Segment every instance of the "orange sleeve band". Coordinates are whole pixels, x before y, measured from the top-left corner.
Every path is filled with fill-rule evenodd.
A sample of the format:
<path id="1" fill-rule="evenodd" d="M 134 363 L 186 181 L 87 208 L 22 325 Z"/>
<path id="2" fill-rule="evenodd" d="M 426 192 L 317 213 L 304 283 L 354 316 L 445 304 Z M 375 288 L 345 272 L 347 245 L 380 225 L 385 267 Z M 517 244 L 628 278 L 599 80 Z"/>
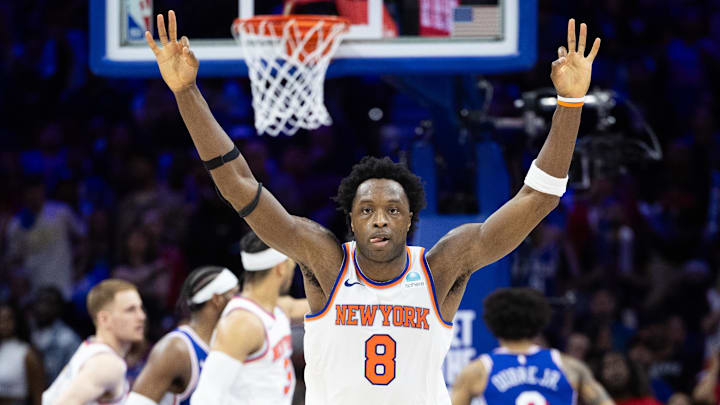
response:
<path id="1" fill-rule="evenodd" d="M 575 108 L 582 107 L 584 104 L 584 102 L 580 102 L 574 103 L 562 101 L 558 100 L 556 104 L 564 107 Z"/>

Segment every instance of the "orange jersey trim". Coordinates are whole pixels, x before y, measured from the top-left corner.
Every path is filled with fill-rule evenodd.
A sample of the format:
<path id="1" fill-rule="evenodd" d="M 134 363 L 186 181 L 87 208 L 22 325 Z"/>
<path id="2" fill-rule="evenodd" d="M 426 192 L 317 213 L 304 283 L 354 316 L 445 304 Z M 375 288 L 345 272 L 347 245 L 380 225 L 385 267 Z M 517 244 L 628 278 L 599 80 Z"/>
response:
<path id="1" fill-rule="evenodd" d="M 431 301 L 437 317 L 443 326 L 449 329 L 453 329 L 453 324 L 445 321 L 442 317 L 438 305 L 434 288 L 434 282 L 425 259 L 425 248 L 421 248 L 421 264 L 426 276 L 428 283 L 427 282 L 428 291 Z"/>
<path id="2" fill-rule="evenodd" d="M 342 267 L 336 279 L 327 302 L 326 302 L 325 306 L 321 312 L 313 314 L 305 315 L 305 321 L 311 321 L 319 319 L 323 317 L 329 310 L 332 306 L 335 297 L 340 287 L 340 282 L 344 277 L 347 271 L 349 260 L 348 245 L 347 243 L 343 245 L 344 257 Z"/>

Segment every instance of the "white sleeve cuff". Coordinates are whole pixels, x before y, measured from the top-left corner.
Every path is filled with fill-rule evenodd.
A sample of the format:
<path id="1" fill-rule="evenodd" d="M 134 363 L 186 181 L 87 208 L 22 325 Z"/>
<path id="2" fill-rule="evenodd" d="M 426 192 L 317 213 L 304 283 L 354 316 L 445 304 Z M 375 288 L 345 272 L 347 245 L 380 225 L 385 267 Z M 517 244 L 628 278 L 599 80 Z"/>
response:
<path id="1" fill-rule="evenodd" d="M 553 195 L 560 197 L 565 193 L 569 177 L 561 178 L 554 177 L 541 170 L 536 164 L 536 160 L 533 161 L 524 181 L 526 185 L 540 192 Z"/>
<path id="2" fill-rule="evenodd" d="M 130 393 L 127 399 L 124 403 L 126 405 L 158 405 L 156 402 L 145 396 L 136 392 L 130 392 Z"/>

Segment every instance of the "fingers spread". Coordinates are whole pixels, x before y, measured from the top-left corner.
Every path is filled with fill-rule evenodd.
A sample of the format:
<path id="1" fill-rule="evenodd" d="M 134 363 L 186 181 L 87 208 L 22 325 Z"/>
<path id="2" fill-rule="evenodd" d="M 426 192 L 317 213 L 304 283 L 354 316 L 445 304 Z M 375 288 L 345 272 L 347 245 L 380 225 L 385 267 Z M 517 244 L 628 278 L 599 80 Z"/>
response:
<path id="1" fill-rule="evenodd" d="M 169 40 L 175 42 L 173 41 L 177 41 L 177 25 L 176 18 L 175 14 L 173 10 L 170 10 L 168 14 L 169 14 L 169 27 L 168 25 L 169 31 Z"/>
<path id="2" fill-rule="evenodd" d="M 155 55 L 158 55 L 160 51 L 152 36 L 152 34 L 148 31 L 145 32 L 145 37 L 146 41 L 151 49 Z"/>
<path id="3" fill-rule="evenodd" d="M 158 32 L 161 43 L 164 47 L 168 42 L 168 38 L 165 26 L 163 14 L 158 14 L 157 19 Z"/>
<path id="4" fill-rule="evenodd" d="M 588 56 L 588 59 L 592 62 L 595 58 L 599 50 L 601 42 L 601 38 L 596 38 L 594 42 L 590 52 Z"/>
<path id="5" fill-rule="evenodd" d="M 560 46 L 558 49 L 558 58 L 561 58 L 566 56 L 567 55 L 567 51 L 565 47 L 564 46 Z"/>
<path id="6" fill-rule="evenodd" d="M 568 50 L 570 53 L 575 52 L 576 48 L 576 40 L 575 25 L 575 21 L 574 19 L 570 19 L 568 23 L 568 35 L 567 33 L 568 41 Z"/>
<path id="7" fill-rule="evenodd" d="M 580 27 L 580 32 L 577 51 L 580 55 L 584 56 L 584 55 L 586 44 L 587 31 L 587 27 L 585 23 L 582 23 Z"/>

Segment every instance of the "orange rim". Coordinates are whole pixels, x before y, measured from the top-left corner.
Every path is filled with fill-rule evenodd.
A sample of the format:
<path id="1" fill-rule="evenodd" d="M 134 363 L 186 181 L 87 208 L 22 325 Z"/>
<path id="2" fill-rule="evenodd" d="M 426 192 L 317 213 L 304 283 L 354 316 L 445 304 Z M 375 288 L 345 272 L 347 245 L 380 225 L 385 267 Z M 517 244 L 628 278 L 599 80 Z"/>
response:
<path id="1" fill-rule="evenodd" d="M 282 27 L 293 19 L 296 23 L 301 34 L 304 34 L 316 26 L 319 21 L 328 22 L 319 29 L 325 33 L 330 32 L 331 28 L 337 25 L 344 25 L 343 31 L 347 31 L 351 24 L 350 20 L 342 17 L 327 15 L 301 15 L 291 14 L 289 15 L 262 15 L 244 19 L 236 18 L 233 25 L 236 32 L 242 25 L 251 26 L 256 34 L 279 37 L 282 36 L 282 29 L 279 29 L 274 32 L 268 29 L 268 25 L 265 25 L 264 32 L 258 32 L 262 23 L 267 22 L 273 23 L 272 26 L 277 27 Z"/>

